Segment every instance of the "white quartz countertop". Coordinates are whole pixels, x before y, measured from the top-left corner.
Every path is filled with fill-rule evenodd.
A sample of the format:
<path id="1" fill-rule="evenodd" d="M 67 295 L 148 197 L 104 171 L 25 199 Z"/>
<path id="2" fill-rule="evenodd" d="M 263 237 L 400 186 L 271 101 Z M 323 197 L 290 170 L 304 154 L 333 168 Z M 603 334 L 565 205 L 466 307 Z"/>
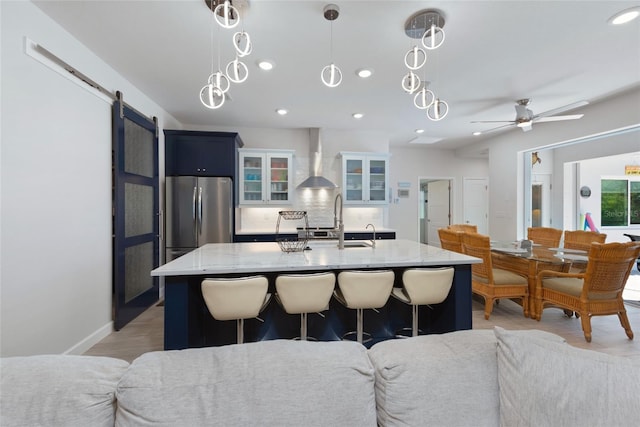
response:
<path id="1" fill-rule="evenodd" d="M 235 235 L 246 235 L 269 234 L 273 234 L 277 233 L 275 229 L 253 229 L 249 230 L 237 230 Z M 372 233 L 374 229 L 358 228 L 348 228 L 350 229 L 345 229 L 345 233 Z M 376 227 L 376 233 L 380 233 L 395 232 L 395 229 L 385 228 L 380 228 Z M 280 232 L 286 234 L 296 234 L 298 229 L 285 229 Z"/>
<path id="2" fill-rule="evenodd" d="M 480 259 L 409 240 L 398 240 L 376 240 L 376 248 L 365 247 L 337 249 L 337 241 L 309 241 L 308 246 L 312 249 L 299 252 L 283 252 L 276 242 L 228 243 L 207 244 L 184 255 L 152 271 L 151 276 L 181 276 L 211 274 L 250 273 L 296 271 L 392 267 L 452 265 L 478 263 Z"/>

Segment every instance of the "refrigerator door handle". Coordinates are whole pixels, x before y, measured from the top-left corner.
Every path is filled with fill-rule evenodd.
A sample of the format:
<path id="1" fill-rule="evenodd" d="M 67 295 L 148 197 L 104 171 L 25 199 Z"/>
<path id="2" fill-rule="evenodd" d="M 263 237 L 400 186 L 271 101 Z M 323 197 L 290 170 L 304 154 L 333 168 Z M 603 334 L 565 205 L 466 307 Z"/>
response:
<path id="1" fill-rule="evenodd" d="M 195 185 L 193 188 L 192 204 L 192 208 L 193 230 L 193 235 L 197 242 L 197 188 Z"/>
<path id="2" fill-rule="evenodd" d="M 203 212 L 202 203 L 202 187 L 199 187 L 198 198 L 198 234 L 202 234 L 202 216 Z"/>

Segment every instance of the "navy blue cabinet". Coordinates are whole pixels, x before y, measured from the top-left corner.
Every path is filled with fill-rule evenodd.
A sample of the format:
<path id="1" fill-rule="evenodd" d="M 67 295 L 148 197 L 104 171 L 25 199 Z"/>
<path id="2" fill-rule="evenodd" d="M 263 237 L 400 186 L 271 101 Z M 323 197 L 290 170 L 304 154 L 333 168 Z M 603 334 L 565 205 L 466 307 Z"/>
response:
<path id="1" fill-rule="evenodd" d="M 165 130 L 165 176 L 223 176 L 237 178 L 237 149 L 244 145 L 238 134 L 233 132 L 211 132 L 199 131 Z"/>

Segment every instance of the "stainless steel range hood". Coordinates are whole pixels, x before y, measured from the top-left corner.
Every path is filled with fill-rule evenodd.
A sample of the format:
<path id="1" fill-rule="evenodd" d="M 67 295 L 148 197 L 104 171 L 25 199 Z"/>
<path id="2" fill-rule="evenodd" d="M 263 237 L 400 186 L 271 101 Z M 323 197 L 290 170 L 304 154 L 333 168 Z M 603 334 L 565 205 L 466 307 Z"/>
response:
<path id="1" fill-rule="evenodd" d="M 310 176 L 301 183 L 297 188 L 322 188 L 333 189 L 338 186 L 328 179 L 322 176 L 322 142 L 319 128 L 309 128 L 309 146 L 310 164 L 309 166 Z"/>

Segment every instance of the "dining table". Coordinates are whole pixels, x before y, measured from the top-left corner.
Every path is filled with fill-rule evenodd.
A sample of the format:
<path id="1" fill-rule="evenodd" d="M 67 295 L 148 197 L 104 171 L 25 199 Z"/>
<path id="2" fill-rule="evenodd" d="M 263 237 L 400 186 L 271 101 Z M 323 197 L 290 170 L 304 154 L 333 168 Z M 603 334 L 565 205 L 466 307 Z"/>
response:
<path id="1" fill-rule="evenodd" d="M 510 271 L 527 277 L 529 292 L 529 312 L 532 319 L 537 319 L 536 300 L 535 296 L 537 276 L 540 271 L 547 270 L 569 272 L 573 265 L 585 265 L 588 259 L 586 251 L 561 248 L 562 247 L 552 248 L 533 243 L 528 247 L 520 242 L 491 241 L 493 267 Z"/>

